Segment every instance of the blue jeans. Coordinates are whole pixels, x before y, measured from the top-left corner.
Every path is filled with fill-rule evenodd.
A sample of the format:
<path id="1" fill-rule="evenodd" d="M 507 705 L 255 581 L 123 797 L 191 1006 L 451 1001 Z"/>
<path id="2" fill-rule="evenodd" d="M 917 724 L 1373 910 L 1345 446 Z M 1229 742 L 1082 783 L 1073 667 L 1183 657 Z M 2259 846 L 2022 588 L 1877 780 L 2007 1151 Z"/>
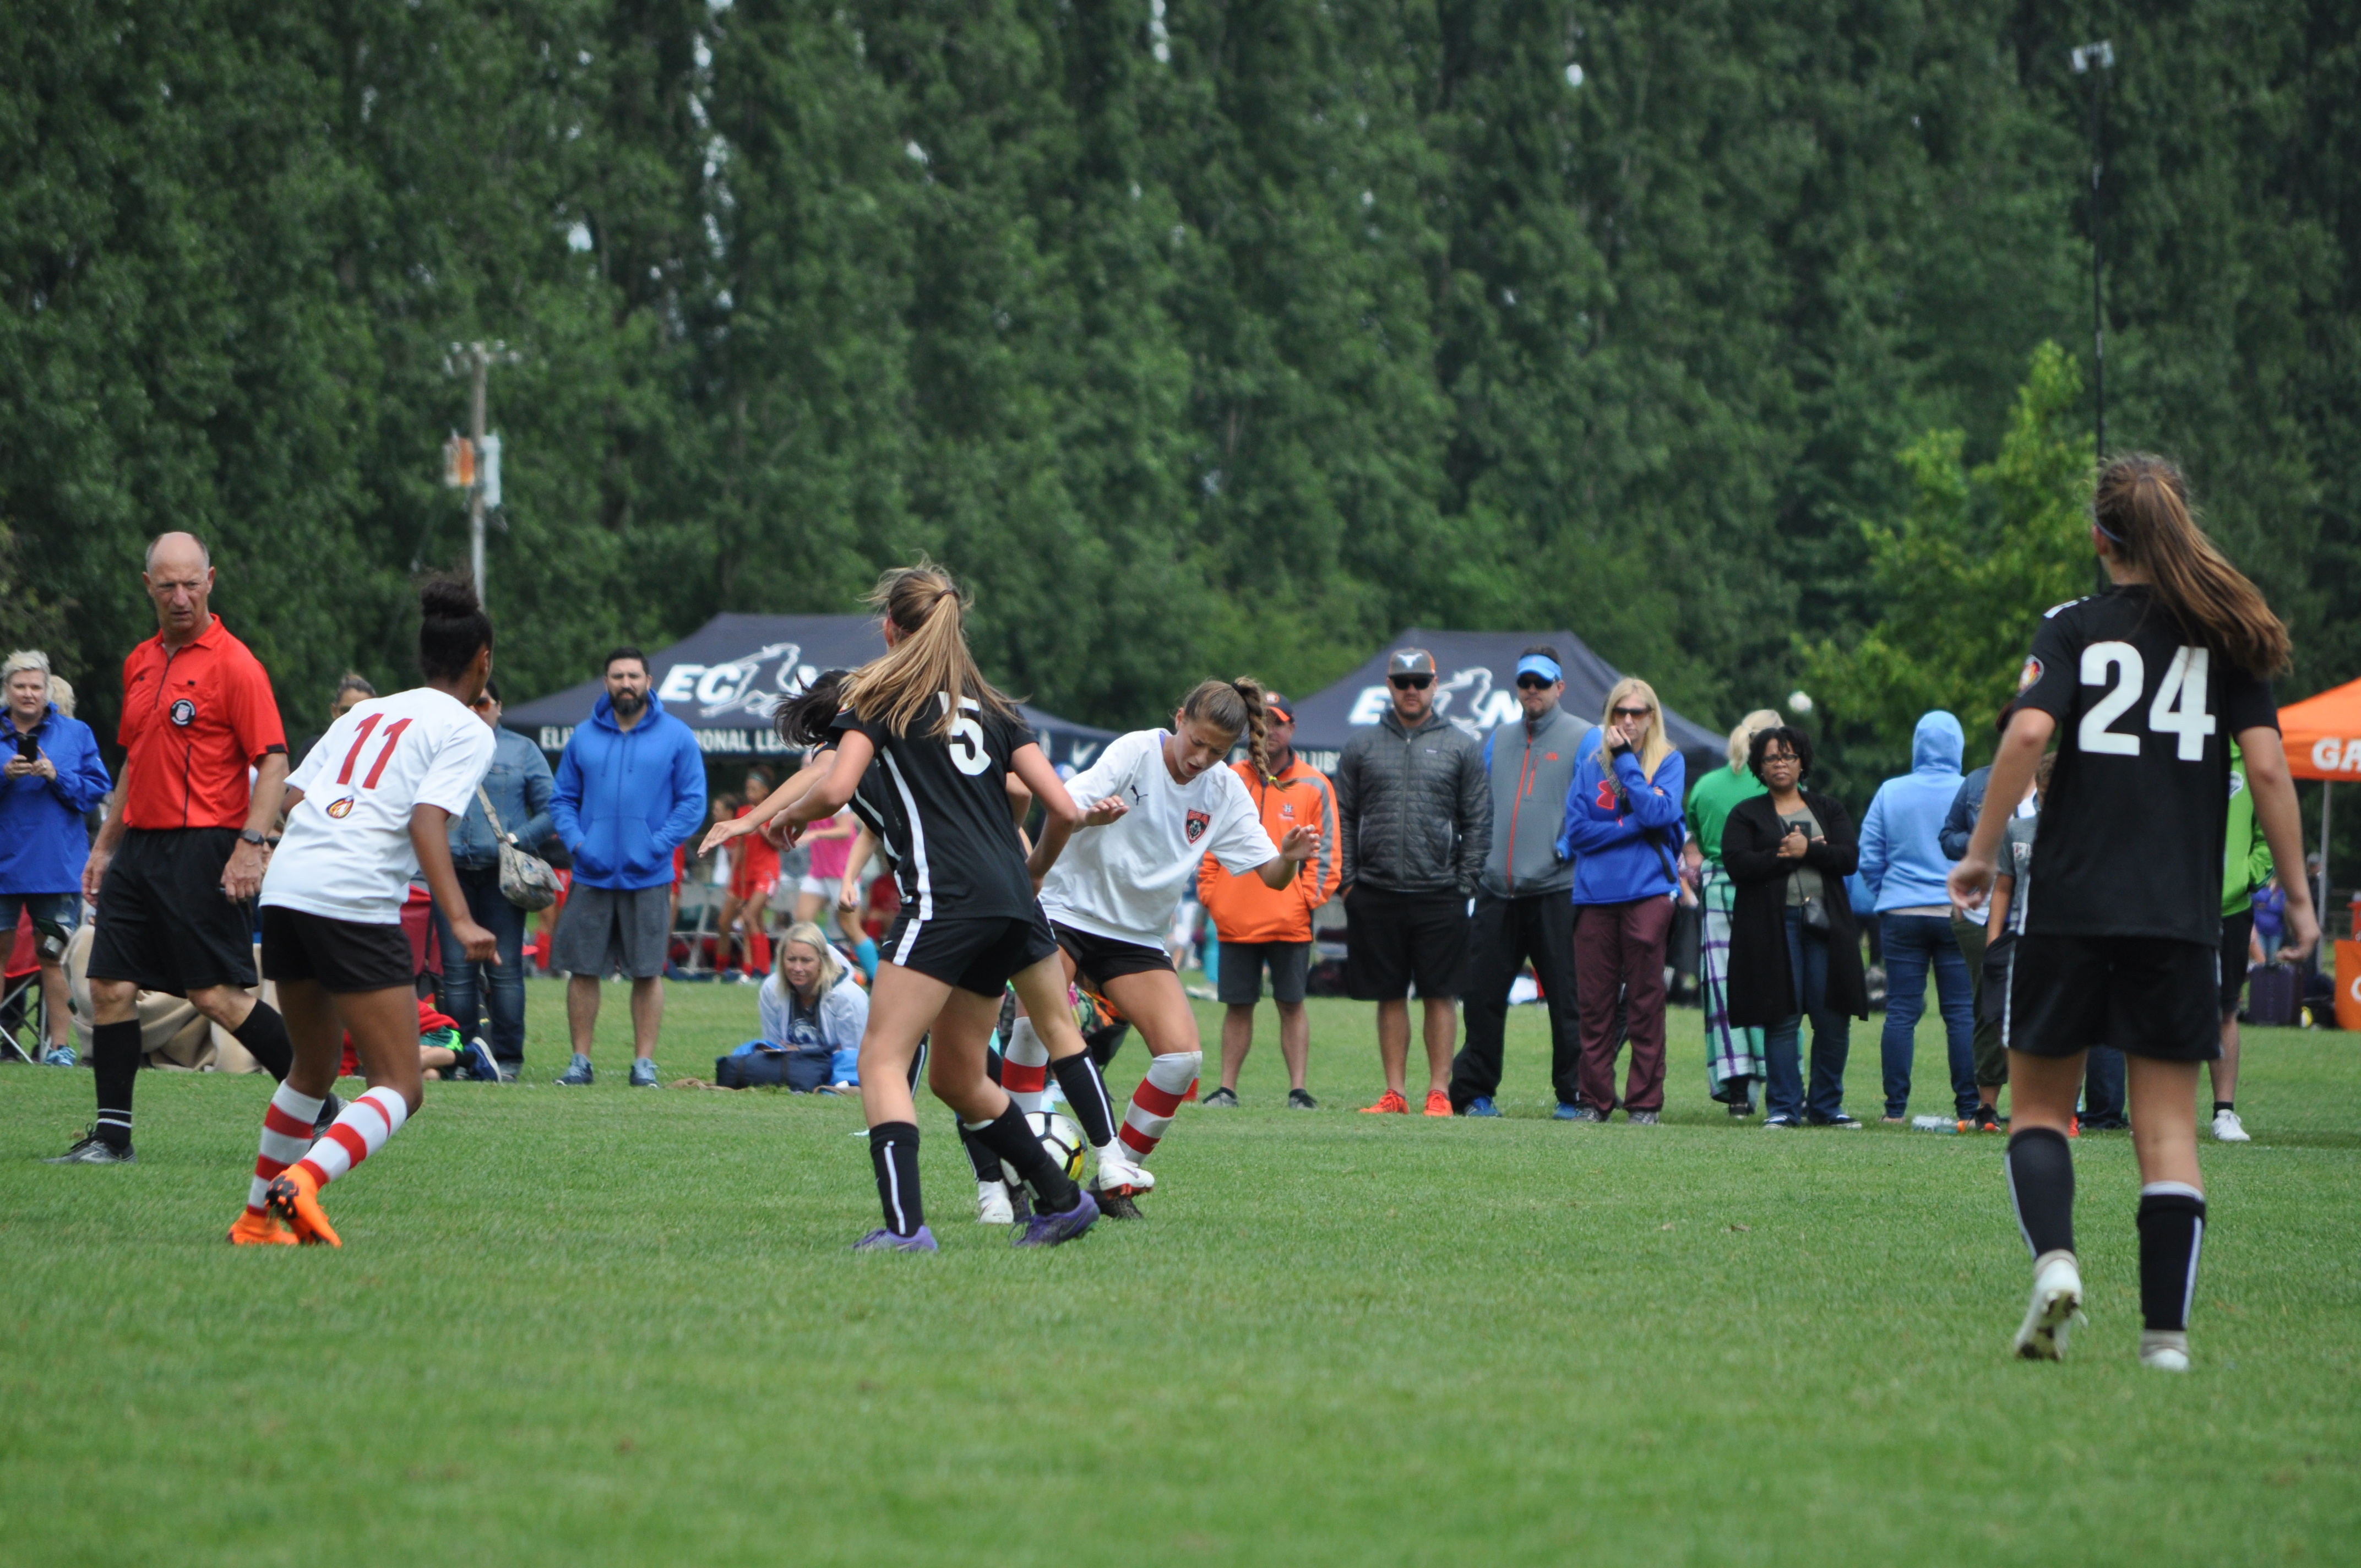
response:
<path id="1" fill-rule="evenodd" d="M 1807 1014 L 1812 1023 L 1811 1077 L 1808 1110 L 1813 1120 L 1829 1121 L 1842 1112 L 1843 1076 L 1849 1053 L 1849 1020 L 1826 1004 L 1828 940 L 1826 933 L 1805 931 L 1799 908 L 1786 911 L 1786 935 L 1795 993 L 1803 1011 L 1766 1028 L 1763 1046 L 1767 1069 L 1766 1116 L 1796 1119 L 1806 1110 L 1799 1057 L 1801 1024 Z"/>
<path id="2" fill-rule="evenodd" d="M 479 985 L 478 966 L 461 958 L 458 943 L 438 905 L 432 914 L 442 959 L 442 1010 L 456 1020 L 463 1041 L 484 1035 L 496 1059 L 506 1069 L 522 1065 L 524 1036 L 524 976 L 522 955 L 525 915 L 500 894 L 498 864 L 487 867 L 456 867 L 456 876 L 474 920 L 494 934 L 498 965 L 481 966 L 487 972 Z M 484 1029 L 482 1013 L 489 1003 L 489 1030 Z"/>
<path id="3" fill-rule="evenodd" d="M 1879 917 L 1887 981 L 1887 1003 L 1882 1041 L 1885 1115 L 1892 1119 L 1906 1114 L 1910 1094 L 1916 1027 L 1923 1014 L 1930 966 L 1937 984 L 1948 1040 L 1949 1062 L 1958 1116 L 1972 1116 L 1978 1105 L 1973 1060 L 1974 1008 L 1972 981 L 1947 916 L 1886 914 Z"/>
<path id="4" fill-rule="evenodd" d="M 2127 1075 L 2124 1053 L 2118 1048 L 2094 1045 L 2086 1054 L 2086 1072 L 2081 1113 L 2083 1122 L 2113 1126 L 2125 1121 Z"/>

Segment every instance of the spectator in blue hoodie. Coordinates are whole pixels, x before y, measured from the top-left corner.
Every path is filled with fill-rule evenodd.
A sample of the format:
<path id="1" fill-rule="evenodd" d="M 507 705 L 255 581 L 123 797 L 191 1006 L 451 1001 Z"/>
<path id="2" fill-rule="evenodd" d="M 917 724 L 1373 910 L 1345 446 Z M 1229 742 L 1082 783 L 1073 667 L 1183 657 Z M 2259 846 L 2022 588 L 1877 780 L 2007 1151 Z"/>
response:
<path id="1" fill-rule="evenodd" d="M 1656 1124 L 1663 1105 L 1665 1067 L 1664 959 L 1684 838 L 1685 763 L 1664 733 L 1660 702 L 1646 682 L 1627 676 L 1611 687 L 1602 725 L 1589 729 L 1580 742 L 1557 853 L 1576 862 L 1571 898 L 1576 908 L 1574 945 L 1582 1046 L 1580 1077 L 1584 1102 L 1569 1120 L 1605 1121 L 1620 1102 L 1634 1123 Z M 1619 1102 L 1613 1080 L 1618 996 L 1624 1004 L 1631 1057 L 1623 1095 Z"/>
<path id="2" fill-rule="evenodd" d="M 574 1056 L 559 1084 L 586 1085 L 593 1080 L 589 1054 L 604 975 L 619 971 L 632 980 L 633 1087 L 653 1087 L 658 1080 L 653 1058 L 663 1011 L 662 974 L 669 945 L 674 850 L 701 825 L 706 808 L 705 774 L 696 736 L 652 694 L 646 660 L 639 649 L 622 646 L 608 655 L 605 687 L 588 722 L 577 728 L 561 758 L 548 810 L 556 833 L 575 861 L 572 884 L 552 948 L 552 967 L 568 972 L 567 1013 Z"/>
<path id="3" fill-rule="evenodd" d="M 20 919 L 28 915 L 34 927 L 38 973 L 49 1036 L 41 1060 L 59 1067 L 77 1065 L 70 1033 L 67 979 L 63 960 L 67 941 L 81 922 L 81 886 L 89 844 L 83 815 L 104 799 L 112 786 L 90 728 L 60 711 L 54 698 L 48 658 L 38 651 L 11 652 L 0 671 L 9 718 L 5 769 L 0 769 L 0 943 L 13 944 Z"/>
<path id="4" fill-rule="evenodd" d="M 1915 729 L 1912 773 L 1882 784 L 1861 825 L 1859 875 L 1874 900 L 1886 972 L 1887 996 L 1882 1046 L 1886 1122 L 1905 1121 L 1910 1094 L 1916 1027 L 1924 1011 L 1930 969 L 1938 986 L 1957 1116 L 1972 1118 L 1978 1106 L 1973 1058 L 1974 1006 L 1972 980 L 1952 928 L 1947 879 L 1952 865 L 1941 840 L 1942 827 L 1962 784 L 1963 730 L 1953 714 L 1937 709 L 1921 717 Z"/>

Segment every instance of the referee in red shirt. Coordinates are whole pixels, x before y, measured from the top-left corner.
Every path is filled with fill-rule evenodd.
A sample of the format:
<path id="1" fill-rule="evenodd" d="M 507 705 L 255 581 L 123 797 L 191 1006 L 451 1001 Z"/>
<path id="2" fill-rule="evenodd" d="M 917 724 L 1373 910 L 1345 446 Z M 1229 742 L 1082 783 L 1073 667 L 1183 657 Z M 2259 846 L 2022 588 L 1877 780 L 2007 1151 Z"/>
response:
<path id="1" fill-rule="evenodd" d="M 275 1078 L 286 1078 L 292 1047 L 280 1014 L 247 993 L 257 982 L 249 905 L 263 879 L 267 831 L 278 816 L 290 760 L 268 673 L 208 609 L 214 576 L 206 548 L 192 534 L 163 533 L 149 545 L 142 581 L 156 608 L 159 633 L 133 651 L 124 664 L 124 708 L 117 739 L 127 753 L 83 876 L 83 894 L 97 905 L 88 974 L 95 1021 L 92 1045 L 98 1114 L 93 1129 L 53 1163 L 130 1163 L 132 1102 L 142 1043 L 136 1000 L 141 989 L 183 995 L 204 1016 L 230 1032 Z"/>

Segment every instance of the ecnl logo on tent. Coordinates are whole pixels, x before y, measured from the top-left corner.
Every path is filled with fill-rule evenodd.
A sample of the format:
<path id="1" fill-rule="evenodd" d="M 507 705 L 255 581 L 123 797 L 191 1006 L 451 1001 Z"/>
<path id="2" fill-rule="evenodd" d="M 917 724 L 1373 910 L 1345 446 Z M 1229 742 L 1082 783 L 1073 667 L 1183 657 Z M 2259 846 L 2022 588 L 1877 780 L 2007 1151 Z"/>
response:
<path id="1" fill-rule="evenodd" d="M 1512 687 L 1495 687 L 1493 673 L 1488 667 L 1478 666 L 1459 670 L 1442 682 L 1434 696 L 1433 710 L 1470 736 L 1478 735 L 1517 716 L 1521 710 Z M 1362 687 L 1351 709 L 1346 722 L 1356 727 L 1378 724 L 1390 706 L 1390 694 L 1385 685 Z"/>
<path id="2" fill-rule="evenodd" d="M 800 663 L 800 644 L 794 642 L 776 642 L 727 662 L 711 664 L 683 663 L 674 664 L 663 678 L 656 694 L 666 704 L 701 704 L 699 717 L 709 720 L 740 711 L 767 719 L 780 696 L 796 695 L 820 674 L 816 667 Z M 766 666 L 771 667 L 769 681 L 762 679 Z"/>

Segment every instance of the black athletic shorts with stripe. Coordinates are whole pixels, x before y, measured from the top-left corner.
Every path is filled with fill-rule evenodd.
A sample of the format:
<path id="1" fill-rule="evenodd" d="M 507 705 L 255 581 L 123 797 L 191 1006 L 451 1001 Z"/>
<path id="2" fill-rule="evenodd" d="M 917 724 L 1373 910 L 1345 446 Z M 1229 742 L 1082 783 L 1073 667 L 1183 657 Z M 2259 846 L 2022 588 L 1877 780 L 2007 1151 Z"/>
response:
<path id="1" fill-rule="evenodd" d="M 2027 934 L 2019 934 L 2006 970 L 2006 1009 L 2003 1015 L 2003 1044 L 2006 1048 L 2049 1058 L 2067 1058 L 2095 1046 L 2112 1046 L 2131 1056 L 2178 1062 L 2208 1062 L 2220 1057 L 2219 1010 L 2223 996 L 2219 946 L 2147 937 L 2088 937 Z"/>
<path id="2" fill-rule="evenodd" d="M 998 999 L 1009 979 L 1058 952 L 1058 944 L 1038 905 L 1029 919 L 996 916 L 915 918 L 906 904 L 880 947 L 884 960 L 926 975 L 961 990 Z"/>
<path id="3" fill-rule="evenodd" d="M 1104 936 L 1053 921 L 1050 927 L 1059 945 L 1074 962 L 1077 974 L 1095 987 L 1103 988 L 1107 982 L 1136 973 L 1158 971 L 1172 972 L 1174 967 L 1169 953 L 1160 946 L 1152 947 Z"/>

